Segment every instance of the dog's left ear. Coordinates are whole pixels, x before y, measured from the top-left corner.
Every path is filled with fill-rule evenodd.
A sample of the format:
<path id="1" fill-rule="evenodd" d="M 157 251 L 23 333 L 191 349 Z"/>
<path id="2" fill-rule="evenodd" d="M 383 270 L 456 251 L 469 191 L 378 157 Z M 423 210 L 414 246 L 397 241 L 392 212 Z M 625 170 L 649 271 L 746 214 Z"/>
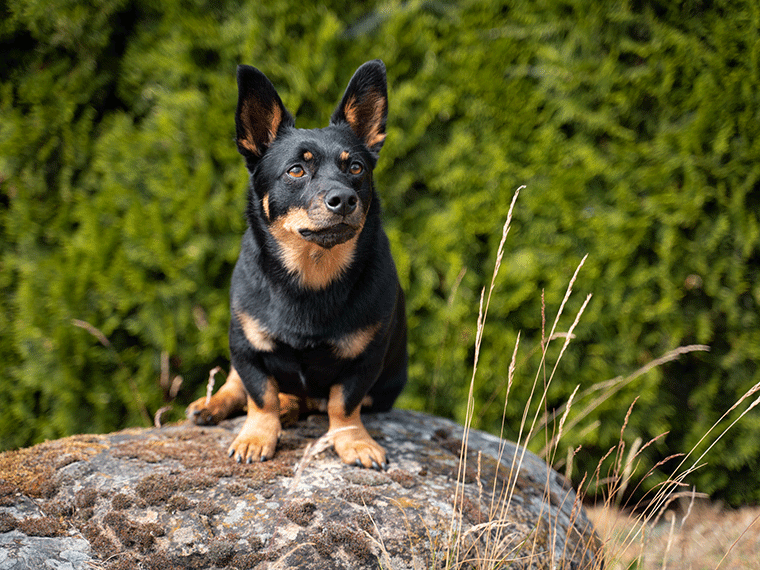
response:
<path id="1" fill-rule="evenodd" d="M 381 60 L 372 60 L 359 67 L 351 79 L 340 103 L 333 113 L 330 123 L 334 124 L 347 123 L 357 136 L 376 157 L 381 149 L 386 136 L 386 123 L 388 108 L 387 86 L 385 66 Z"/>

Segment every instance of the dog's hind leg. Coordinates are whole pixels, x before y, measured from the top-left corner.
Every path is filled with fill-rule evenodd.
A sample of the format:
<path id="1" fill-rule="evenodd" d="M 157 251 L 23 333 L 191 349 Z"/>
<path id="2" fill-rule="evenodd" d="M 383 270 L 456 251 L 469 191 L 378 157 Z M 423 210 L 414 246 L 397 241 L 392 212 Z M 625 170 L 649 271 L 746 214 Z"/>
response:
<path id="1" fill-rule="evenodd" d="M 247 394 L 238 372 L 232 367 L 225 383 L 208 401 L 206 397 L 197 400 L 188 406 L 185 414 L 191 422 L 200 425 L 207 425 L 216 424 L 222 420 L 236 413 L 241 412 L 246 409 Z"/>

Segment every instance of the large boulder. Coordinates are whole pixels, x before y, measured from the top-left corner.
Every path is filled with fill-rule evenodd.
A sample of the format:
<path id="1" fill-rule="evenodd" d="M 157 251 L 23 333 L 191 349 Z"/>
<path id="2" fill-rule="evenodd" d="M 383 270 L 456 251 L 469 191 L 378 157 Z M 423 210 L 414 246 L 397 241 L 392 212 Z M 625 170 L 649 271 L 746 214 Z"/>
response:
<path id="1" fill-rule="evenodd" d="M 255 568 L 383 569 L 495 567 L 506 568 L 592 568 L 601 566 L 600 544 L 571 485 L 537 457 L 513 444 L 473 429 L 469 434 L 466 464 L 459 468 L 463 428 L 450 421 L 415 412 L 398 410 L 363 418 L 368 431 L 386 448 L 391 465 L 385 473 L 344 465 L 331 449 L 319 444 L 327 426 L 326 417 L 314 414 L 284 431 L 274 460 L 250 465 L 236 464 L 225 453 L 244 418 L 237 418 L 212 427 L 176 425 L 153 429 L 131 429 L 107 435 L 75 436 L 0 455 L 0 570 L 20 568 L 91 569 Z"/>

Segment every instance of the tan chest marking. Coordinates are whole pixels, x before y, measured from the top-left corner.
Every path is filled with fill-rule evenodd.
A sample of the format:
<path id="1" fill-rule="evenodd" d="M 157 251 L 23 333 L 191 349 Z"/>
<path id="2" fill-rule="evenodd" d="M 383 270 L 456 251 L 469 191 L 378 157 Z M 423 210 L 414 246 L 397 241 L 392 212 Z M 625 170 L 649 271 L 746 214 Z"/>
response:
<path id="1" fill-rule="evenodd" d="M 374 338 L 380 328 L 380 322 L 365 328 L 352 332 L 345 336 L 331 342 L 335 355 L 344 359 L 354 359 L 364 352 L 367 347 Z"/>
<path id="2" fill-rule="evenodd" d="M 253 317 L 242 311 L 236 309 L 235 315 L 239 322 L 246 338 L 255 349 L 264 352 L 272 352 L 275 348 L 275 343 L 273 338 L 269 332 Z"/>
<path id="3" fill-rule="evenodd" d="M 325 288 L 332 282 L 340 278 L 353 261 L 356 244 L 361 230 L 352 238 L 346 242 L 327 249 L 306 240 L 299 234 L 298 229 L 309 228 L 314 226 L 305 210 L 293 210 L 278 220 L 270 226 L 270 231 L 280 245 L 281 260 L 289 272 L 298 276 L 300 285 L 305 288 L 317 290 Z"/>

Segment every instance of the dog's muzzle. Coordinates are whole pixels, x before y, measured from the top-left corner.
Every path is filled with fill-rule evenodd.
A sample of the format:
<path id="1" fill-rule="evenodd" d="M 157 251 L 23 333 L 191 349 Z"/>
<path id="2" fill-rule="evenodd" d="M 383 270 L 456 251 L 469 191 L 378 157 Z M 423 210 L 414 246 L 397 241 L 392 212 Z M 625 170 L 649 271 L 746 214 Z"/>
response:
<path id="1" fill-rule="evenodd" d="M 346 242 L 353 238 L 357 233 L 357 228 L 345 223 L 340 223 L 320 230 L 300 229 L 299 232 L 303 238 L 324 248 L 329 249 L 335 246 Z"/>

